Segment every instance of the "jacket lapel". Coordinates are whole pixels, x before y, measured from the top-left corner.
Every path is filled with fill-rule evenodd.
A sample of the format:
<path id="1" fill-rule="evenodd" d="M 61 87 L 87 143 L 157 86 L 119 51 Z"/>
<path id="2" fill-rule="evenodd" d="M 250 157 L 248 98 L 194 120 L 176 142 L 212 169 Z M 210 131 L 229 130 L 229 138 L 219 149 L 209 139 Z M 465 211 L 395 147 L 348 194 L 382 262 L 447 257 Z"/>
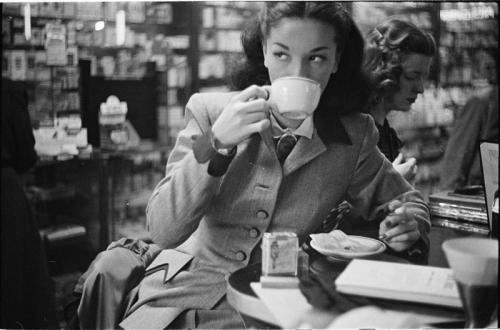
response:
<path id="1" fill-rule="evenodd" d="M 262 139 L 265 143 L 265 144 L 271 152 L 272 152 L 276 155 L 275 149 L 275 145 L 273 139 L 271 131 L 271 129 L 267 129 L 259 133 L 261 134 Z"/>
<path id="2" fill-rule="evenodd" d="M 323 142 L 320 138 L 316 131 L 315 131 L 311 139 L 308 139 L 303 137 L 299 138 L 297 144 L 292 151 L 285 161 L 283 167 L 284 177 L 290 174 L 294 171 L 303 166 L 321 154 L 326 151 L 326 147 Z"/>

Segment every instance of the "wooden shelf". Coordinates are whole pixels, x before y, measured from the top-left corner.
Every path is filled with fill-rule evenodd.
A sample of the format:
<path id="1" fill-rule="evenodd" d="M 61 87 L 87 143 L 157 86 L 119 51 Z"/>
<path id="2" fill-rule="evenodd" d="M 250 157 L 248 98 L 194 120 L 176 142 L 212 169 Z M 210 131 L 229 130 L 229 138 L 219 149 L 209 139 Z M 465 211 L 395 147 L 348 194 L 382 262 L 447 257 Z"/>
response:
<path id="1" fill-rule="evenodd" d="M 199 79 L 200 86 L 203 87 L 220 86 L 225 85 L 229 85 L 229 81 L 228 78 L 209 78 L 207 79 Z"/>
<path id="2" fill-rule="evenodd" d="M 45 50 L 45 47 L 42 45 L 26 45 L 28 44 L 22 45 L 16 45 L 6 44 L 8 45 L 3 44 L 3 51 L 12 50 L 35 50 L 33 51 L 41 50 Z"/>

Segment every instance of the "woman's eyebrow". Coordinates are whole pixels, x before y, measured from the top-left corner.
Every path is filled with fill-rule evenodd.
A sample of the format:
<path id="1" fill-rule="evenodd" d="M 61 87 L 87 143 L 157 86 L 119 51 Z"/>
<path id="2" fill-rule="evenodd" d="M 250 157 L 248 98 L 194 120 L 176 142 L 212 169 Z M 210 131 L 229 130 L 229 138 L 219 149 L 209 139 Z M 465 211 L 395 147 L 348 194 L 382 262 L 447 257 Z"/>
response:
<path id="1" fill-rule="evenodd" d="M 274 44 L 286 49 L 287 50 L 289 50 L 289 47 L 279 42 L 275 42 L 272 44 Z"/>
<path id="2" fill-rule="evenodd" d="M 316 48 L 315 48 L 310 51 L 310 52 L 314 52 L 324 50 L 328 50 L 331 48 L 327 46 L 321 46 Z"/>
<path id="3" fill-rule="evenodd" d="M 317 47 L 309 51 L 312 52 L 310 53 L 324 50 L 328 50 L 331 48 L 327 46 L 319 46 L 321 47 Z M 282 43 L 278 42 L 274 42 L 273 44 L 281 47 L 287 50 L 289 50 L 289 47 L 286 45 Z"/>

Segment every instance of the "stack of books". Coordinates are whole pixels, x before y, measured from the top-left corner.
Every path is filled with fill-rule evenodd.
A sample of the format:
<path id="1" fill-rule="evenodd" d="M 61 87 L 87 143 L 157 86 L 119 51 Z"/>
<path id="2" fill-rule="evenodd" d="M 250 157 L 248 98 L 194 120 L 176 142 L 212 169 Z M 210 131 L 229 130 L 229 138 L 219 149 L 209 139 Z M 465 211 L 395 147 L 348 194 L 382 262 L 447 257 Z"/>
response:
<path id="1" fill-rule="evenodd" d="M 467 195 L 458 193 L 451 191 L 442 191 L 429 196 L 429 205 L 433 224 L 438 226 L 447 227 L 464 231 L 488 235 L 489 231 L 487 209 L 484 194 L 472 195 Z"/>

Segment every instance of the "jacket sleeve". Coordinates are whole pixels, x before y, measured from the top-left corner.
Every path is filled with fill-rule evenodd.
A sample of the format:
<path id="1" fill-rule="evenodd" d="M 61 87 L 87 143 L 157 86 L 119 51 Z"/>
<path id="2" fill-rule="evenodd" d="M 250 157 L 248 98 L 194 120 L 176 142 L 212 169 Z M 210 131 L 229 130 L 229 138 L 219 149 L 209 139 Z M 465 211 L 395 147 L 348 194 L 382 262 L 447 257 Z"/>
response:
<path id="1" fill-rule="evenodd" d="M 383 155 L 376 146 L 378 139 L 378 133 L 371 117 L 365 117 L 365 135 L 362 141 L 354 174 L 348 192 L 348 200 L 360 214 L 364 218 L 370 221 L 382 220 L 385 216 L 388 204 L 392 200 L 397 199 L 404 203 L 411 203 L 414 207 L 422 239 L 428 247 L 429 243 L 427 235 L 430 228 L 430 217 L 428 208 L 420 193 L 416 190 L 394 169 L 392 165 Z"/>
<path id="2" fill-rule="evenodd" d="M 440 188 L 453 190 L 461 187 L 467 184 L 474 157 L 477 156 L 478 145 L 481 128 L 481 117 L 484 105 L 479 98 L 475 97 L 466 103 L 460 115 L 455 122 L 450 138 L 447 144 L 440 171 Z"/>
<path id="3" fill-rule="evenodd" d="M 204 103 L 202 102 L 200 94 L 195 94 L 190 99 L 186 107 L 186 126 L 178 135 L 176 143 L 168 159 L 165 177 L 157 184 L 149 201 L 146 210 L 148 230 L 154 242 L 164 248 L 173 248 L 184 242 L 196 229 L 200 221 L 204 215 L 217 191 L 220 183 L 220 178 L 209 175 L 207 170 L 209 163 L 199 164 L 193 153 L 193 141 L 210 128 L 210 119 Z"/>

